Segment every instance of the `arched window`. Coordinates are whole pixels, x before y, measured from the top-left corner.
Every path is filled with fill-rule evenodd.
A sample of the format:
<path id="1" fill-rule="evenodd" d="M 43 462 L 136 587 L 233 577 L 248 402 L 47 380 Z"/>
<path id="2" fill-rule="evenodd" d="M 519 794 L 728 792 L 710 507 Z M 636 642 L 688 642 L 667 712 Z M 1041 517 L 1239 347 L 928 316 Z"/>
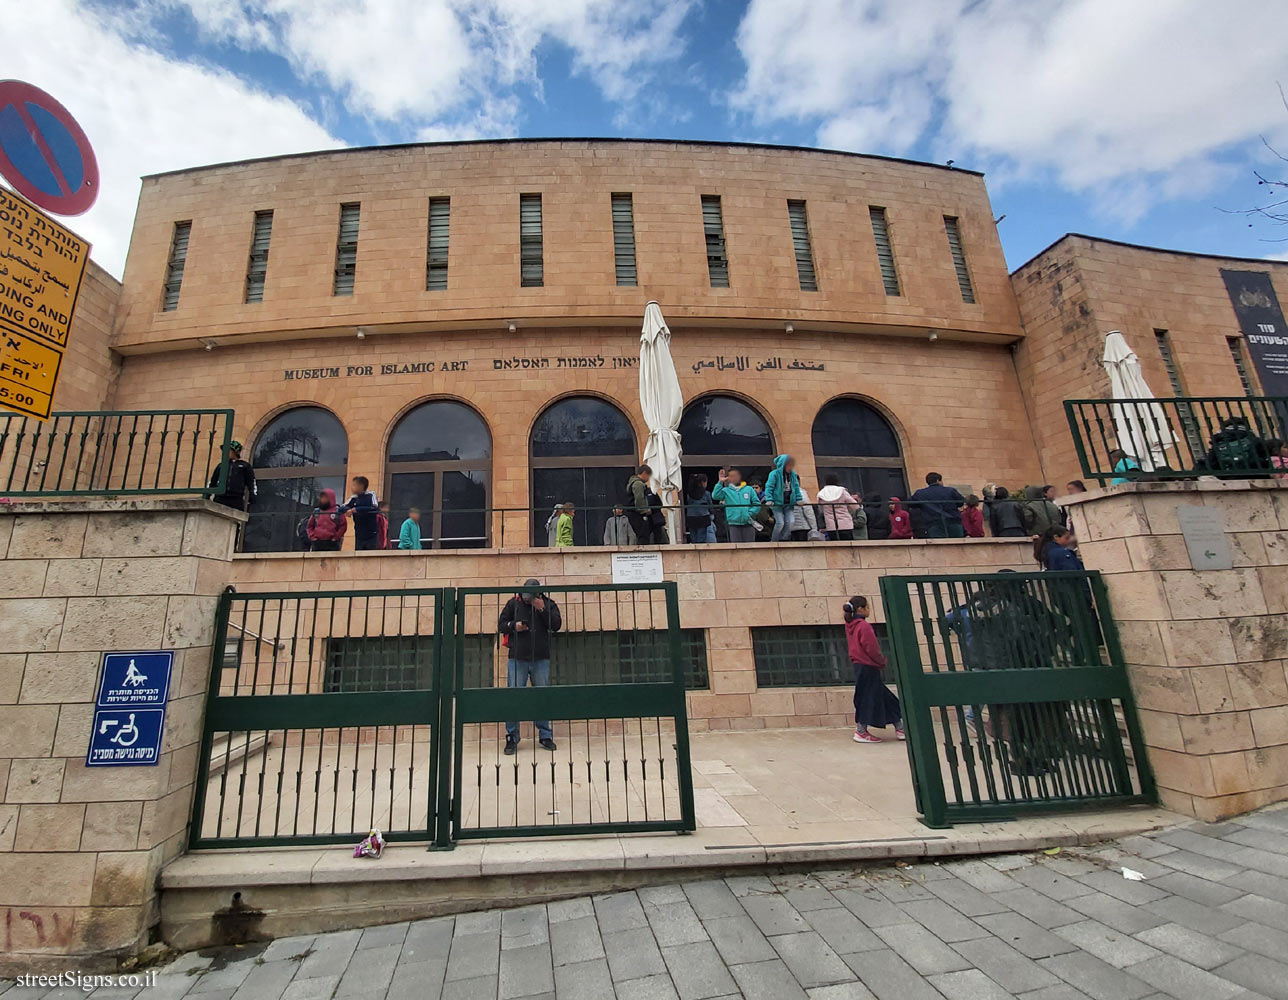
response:
<path id="1" fill-rule="evenodd" d="M 570 397 L 555 402 L 538 417 L 531 434 L 532 532 L 534 545 L 548 544 L 546 523 L 555 504 L 572 502 L 580 509 L 574 520 L 574 539 L 577 545 L 602 545 L 604 527 L 612 506 L 625 500 L 627 481 L 639 461 L 634 431 L 626 415 L 612 403 L 593 397 Z"/>
<path id="2" fill-rule="evenodd" d="M 485 547 L 488 543 L 488 504 L 492 440 L 484 420 L 471 408 L 456 401 L 436 400 L 417 406 L 401 418 L 390 437 L 387 455 L 386 497 L 390 504 L 390 533 L 395 536 L 412 506 L 421 511 L 420 528 L 423 548 L 452 548 Z"/>
<path id="3" fill-rule="evenodd" d="M 347 435 L 339 420 L 327 410 L 314 406 L 301 406 L 283 412 L 266 426 L 255 441 L 251 459 L 258 486 L 258 500 L 251 508 L 243 544 L 244 552 L 265 552 L 303 550 L 308 546 L 297 534 L 298 523 L 310 514 L 321 489 L 334 489 L 340 503 L 345 499 L 347 463 Z"/>
<path id="4" fill-rule="evenodd" d="M 771 430 L 763 417 L 750 405 L 735 397 L 722 395 L 711 395 L 698 398 L 686 405 L 679 427 L 683 452 L 681 461 L 685 488 L 692 474 L 701 473 L 707 476 L 709 490 L 716 486 L 720 468 L 737 467 L 745 481 L 763 486 L 776 454 Z M 721 541 L 728 540 L 722 511 L 717 511 L 717 536 Z"/>
<path id="5" fill-rule="evenodd" d="M 812 430 L 812 444 L 820 487 L 828 474 L 835 474 L 846 489 L 863 494 L 866 503 L 874 505 L 892 496 L 907 497 L 907 481 L 899 440 L 889 421 L 874 407 L 857 399 L 840 397 L 825 404 L 815 418 Z"/>

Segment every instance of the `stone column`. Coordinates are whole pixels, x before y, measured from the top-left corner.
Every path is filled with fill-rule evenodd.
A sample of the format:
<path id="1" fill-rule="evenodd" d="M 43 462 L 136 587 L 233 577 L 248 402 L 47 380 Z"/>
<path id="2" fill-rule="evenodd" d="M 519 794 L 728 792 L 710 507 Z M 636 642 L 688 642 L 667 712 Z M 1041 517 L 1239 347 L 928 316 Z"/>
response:
<path id="1" fill-rule="evenodd" d="M 1163 806 L 1210 821 L 1288 798 L 1288 496 L 1288 483 L 1268 480 L 1127 484 L 1068 500 L 1085 565 L 1104 574 Z M 1178 506 L 1201 505 L 1222 511 L 1234 562 L 1229 570 L 1194 570 L 1177 519 Z"/>
<path id="2" fill-rule="evenodd" d="M 146 944 L 157 919 L 156 886 L 161 866 L 183 851 L 196 773 L 217 597 L 229 580 L 235 528 L 243 516 L 201 499 L 19 502 L 0 507 L 0 745 L 0 934 L 4 934 L 0 974 L 51 968 L 101 966 Z M 174 650 L 175 654 L 161 754 L 157 766 L 85 767 L 102 653 L 112 651 Z"/>

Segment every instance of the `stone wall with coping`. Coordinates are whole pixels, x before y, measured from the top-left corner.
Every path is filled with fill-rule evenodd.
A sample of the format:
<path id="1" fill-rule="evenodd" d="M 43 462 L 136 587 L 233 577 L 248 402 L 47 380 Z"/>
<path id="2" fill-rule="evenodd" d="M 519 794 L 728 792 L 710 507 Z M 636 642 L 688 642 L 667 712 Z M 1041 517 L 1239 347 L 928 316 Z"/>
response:
<path id="1" fill-rule="evenodd" d="M 202 499 L 23 502 L 0 506 L 0 846 L 0 973 L 67 967 L 67 958 L 99 963 L 145 944 L 156 919 L 156 882 L 161 866 L 184 850 L 209 672 L 216 600 L 228 580 L 237 515 Z M 156 766 L 87 769 L 85 763 L 103 652 L 170 649 L 176 653 L 160 760 Z"/>
<path id="2" fill-rule="evenodd" d="M 1104 574 L 1163 806 L 1210 821 L 1288 799 L 1288 481 L 1212 481 L 1166 484 L 1131 484 L 1093 492 L 1068 501 L 1085 565 Z M 1193 570 L 1177 519 L 1179 505 L 1200 505 L 1222 510 L 1234 559 L 1231 570 Z"/>

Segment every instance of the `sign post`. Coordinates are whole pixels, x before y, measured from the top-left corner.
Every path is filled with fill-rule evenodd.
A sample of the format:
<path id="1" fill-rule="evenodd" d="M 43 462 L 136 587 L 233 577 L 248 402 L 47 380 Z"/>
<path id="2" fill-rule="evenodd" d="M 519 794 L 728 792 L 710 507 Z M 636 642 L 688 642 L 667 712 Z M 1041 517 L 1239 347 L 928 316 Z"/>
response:
<path id="1" fill-rule="evenodd" d="M 85 766 L 151 766 L 158 764 L 163 733 L 167 698 L 174 658 L 173 650 L 129 653 L 105 653 L 87 757 Z"/>

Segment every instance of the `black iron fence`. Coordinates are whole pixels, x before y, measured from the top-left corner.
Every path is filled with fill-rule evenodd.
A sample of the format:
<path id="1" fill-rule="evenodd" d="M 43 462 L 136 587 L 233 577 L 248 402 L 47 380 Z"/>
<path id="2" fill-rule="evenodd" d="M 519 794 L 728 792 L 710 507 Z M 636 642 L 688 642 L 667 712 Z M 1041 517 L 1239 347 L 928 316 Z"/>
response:
<path id="1" fill-rule="evenodd" d="M 1064 401 L 1065 411 L 1084 477 L 1100 483 L 1193 478 L 1202 475 L 1230 478 L 1266 477 L 1280 471 L 1272 461 L 1288 435 L 1288 397 L 1235 396 L 1231 397 L 1179 397 L 1150 400 L 1120 399 L 1077 399 Z"/>
<path id="2" fill-rule="evenodd" d="M 222 409 L 201 410 L 56 412 L 46 420 L 14 414 L 0 414 L 0 494 L 12 497 L 195 494 L 209 493 L 212 474 L 216 476 L 216 494 L 227 480 L 227 446 L 232 436 L 233 410 Z"/>

